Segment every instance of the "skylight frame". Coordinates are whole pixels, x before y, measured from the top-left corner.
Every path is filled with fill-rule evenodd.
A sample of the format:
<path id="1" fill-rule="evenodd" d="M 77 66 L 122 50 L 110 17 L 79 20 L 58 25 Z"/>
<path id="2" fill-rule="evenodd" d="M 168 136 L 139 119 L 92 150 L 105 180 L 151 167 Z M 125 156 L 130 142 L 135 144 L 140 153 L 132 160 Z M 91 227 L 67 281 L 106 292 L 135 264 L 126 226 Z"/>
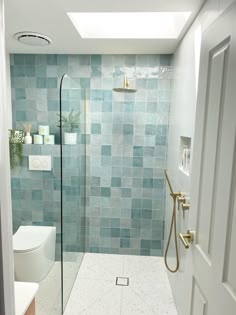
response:
<path id="1" fill-rule="evenodd" d="M 80 35 L 84 39 L 177 39 L 184 28 L 191 15 L 191 12 L 67 12 L 68 16 Z"/>

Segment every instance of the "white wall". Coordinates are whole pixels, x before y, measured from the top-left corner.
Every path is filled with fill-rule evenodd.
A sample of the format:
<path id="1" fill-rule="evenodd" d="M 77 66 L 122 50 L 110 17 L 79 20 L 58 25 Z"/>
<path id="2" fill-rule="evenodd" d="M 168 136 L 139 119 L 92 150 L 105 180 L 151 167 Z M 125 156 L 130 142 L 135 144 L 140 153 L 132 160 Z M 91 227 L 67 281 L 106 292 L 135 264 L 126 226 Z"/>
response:
<path id="1" fill-rule="evenodd" d="M 8 131 L 9 123 L 7 114 L 9 110 L 9 107 L 7 103 L 6 82 L 6 65 L 5 42 L 4 17 L 4 7 L 3 0 L 0 0 L 0 180 L 0 254 L 0 315 L 15 315 L 14 296 L 14 277 L 13 260 L 12 237 L 12 215 L 10 192 L 10 173 L 8 139 Z"/>
<path id="2" fill-rule="evenodd" d="M 11 90 L 11 84 L 10 67 L 10 55 L 7 51 L 6 53 L 6 86 L 7 102 L 7 106 L 8 110 L 6 120 L 8 129 L 12 129 L 12 107 Z"/>
<path id="3" fill-rule="evenodd" d="M 200 56 L 201 34 L 234 0 L 208 0 L 205 4 L 197 18 L 183 39 L 176 51 L 173 58 L 174 78 L 172 84 L 172 93 L 170 111 L 170 121 L 168 145 L 168 156 L 167 167 L 171 180 L 174 185 L 174 190 L 179 191 L 179 190 L 189 194 L 191 182 L 191 176 L 184 175 L 178 168 L 179 162 L 180 136 L 191 137 L 192 141 L 191 145 L 193 148 L 194 142 L 194 129 L 197 93 L 199 62 Z M 179 242 L 180 256 L 180 270 L 174 274 L 169 273 L 169 277 L 172 289 L 175 299 L 178 311 L 178 315 L 189 315 L 190 292 L 186 292 L 187 277 L 189 273 L 186 269 L 191 268 L 186 262 L 188 252 L 183 247 Z M 166 199 L 166 212 L 165 239 L 167 239 L 169 229 L 172 210 L 172 202 L 167 188 Z M 188 228 L 192 228 L 188 226 L 188 211 L 183 218 L 183 210 L 177 212 L 177 225 L 178 232 L 186 232 Z M 172 241 L 169 256 L 169 262 L 172 267 L 175 263 L 175 255 Z"/>

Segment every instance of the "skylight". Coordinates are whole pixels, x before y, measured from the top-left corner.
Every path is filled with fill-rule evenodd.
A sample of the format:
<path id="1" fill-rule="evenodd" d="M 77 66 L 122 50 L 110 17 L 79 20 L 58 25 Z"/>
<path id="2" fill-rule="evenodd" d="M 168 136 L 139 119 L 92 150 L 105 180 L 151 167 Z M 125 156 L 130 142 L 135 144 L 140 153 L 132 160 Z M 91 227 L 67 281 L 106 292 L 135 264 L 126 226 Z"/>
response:
<path id="1" fill-rule="evenodd" d="M 103 13 L 99 12 L 95 13 L 85 12 L 81 13 L 73 12 L 69 12 L 68 15 L 77 30 L 82 38 L 98 39 L 96 38 L 105 39 L 175 39 L 179 36 L 191 14 L 191 12 L 109 12 Z"/>

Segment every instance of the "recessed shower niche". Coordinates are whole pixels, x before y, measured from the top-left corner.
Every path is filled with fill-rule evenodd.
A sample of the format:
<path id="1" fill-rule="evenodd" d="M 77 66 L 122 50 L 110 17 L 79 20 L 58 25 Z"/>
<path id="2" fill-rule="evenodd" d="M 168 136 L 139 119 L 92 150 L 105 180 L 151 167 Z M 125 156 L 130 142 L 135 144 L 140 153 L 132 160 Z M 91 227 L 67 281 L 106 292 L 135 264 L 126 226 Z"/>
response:
<path id="1" fill-rule="evenodd" d="M 179 159 L 179 170 L 186 175 L 189 176 L 190 169 L 191 155 L 191 138 L 189 137 L 185 137 L 181 136 L 180 138 L 180 142 Z"/>

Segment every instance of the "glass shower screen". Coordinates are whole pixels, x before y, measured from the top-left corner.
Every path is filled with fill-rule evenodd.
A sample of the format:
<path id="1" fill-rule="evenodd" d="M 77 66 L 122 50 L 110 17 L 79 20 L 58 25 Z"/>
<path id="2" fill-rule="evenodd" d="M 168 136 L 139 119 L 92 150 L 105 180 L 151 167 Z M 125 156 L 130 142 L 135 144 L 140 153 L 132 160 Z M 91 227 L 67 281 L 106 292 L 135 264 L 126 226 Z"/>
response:
<path id="1" fill-rule="evenodd" d="M 61 205 L 61 215 L 62 219 L 61 223 L 62 247 L 62 300 L 63 310 L 65 309 L 67 302 L 85 252 L 85 225 L 86 185 L 86 96 L 86 91 L 80 87 L 79 79 L 73 78 L 66 74 L 61 78 L 60 93 L 60 119 L 59 123 L 60 127 L 61 157 L 61 180 L 62 184 Z"/>

